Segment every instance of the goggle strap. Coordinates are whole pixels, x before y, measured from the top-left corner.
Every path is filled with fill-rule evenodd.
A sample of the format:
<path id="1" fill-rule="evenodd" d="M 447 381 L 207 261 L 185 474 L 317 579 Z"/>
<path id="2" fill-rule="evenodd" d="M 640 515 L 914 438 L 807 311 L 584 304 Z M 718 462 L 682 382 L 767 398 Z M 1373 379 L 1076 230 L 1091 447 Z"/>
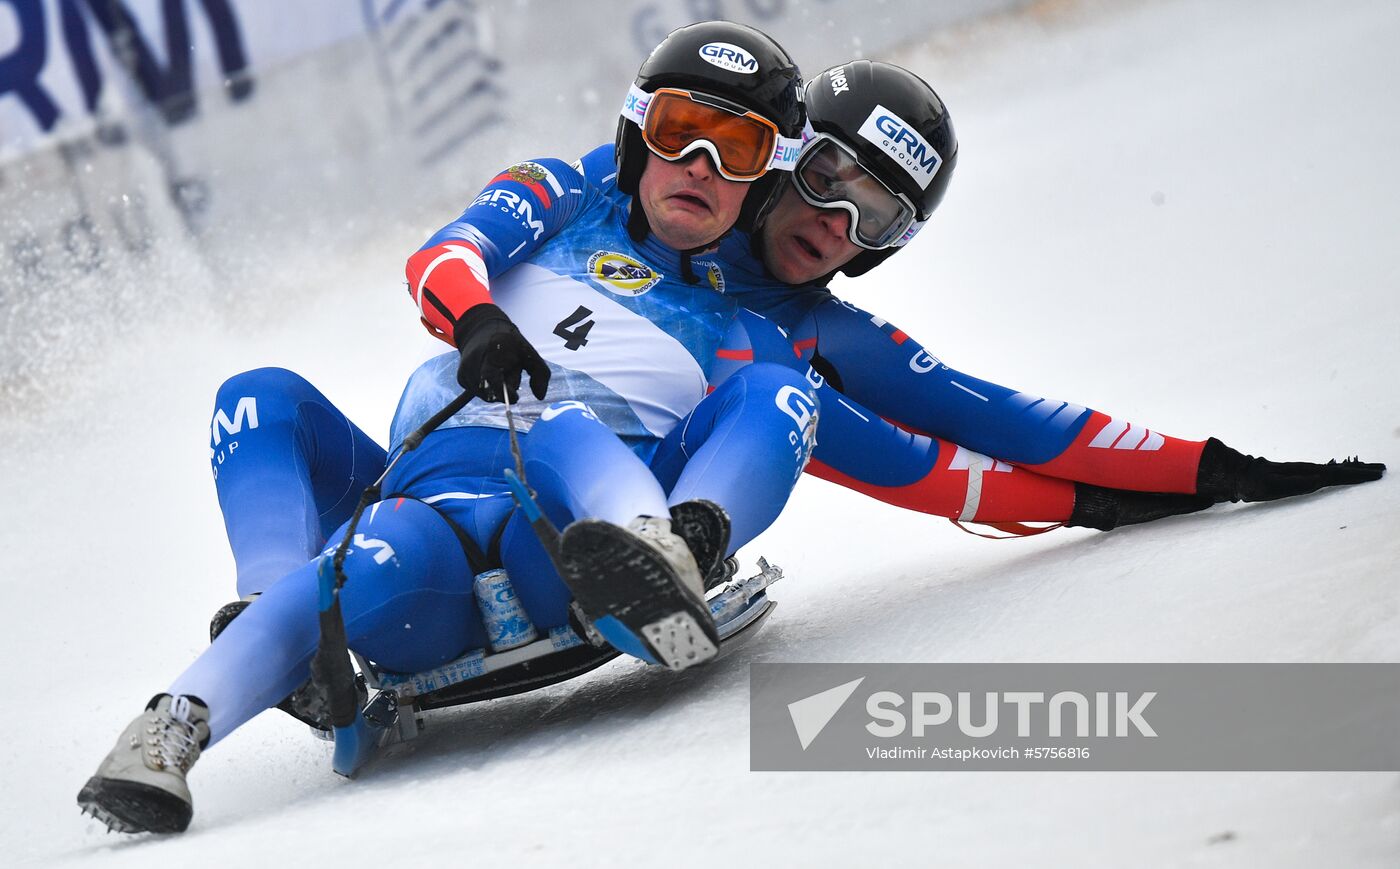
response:
<path id="1" fill-rule="evenodd" d="M 896 248 L 904 246 L 923 228 L 927 221 L 921 220 L 915 220 L 904 234 L 900 238 L 893 242 L 890 246 Z"/>
<path id="2" fill-rule="evenodd" d="M 780 134 L 777 138 L 777 142 L 774 155 L 769 168 L 784 171 L 794 171 L 802 151 L 803 143 L 802 138 L 789 138 Z"/>
<path id="3" fill-rule="evenodd" d="M 652 95 L 640 89 L 635 83 L 630 86 L 620 113 L 623 118 L 634 123 L 639 127 L 643 126 L 646 112 Z"/>

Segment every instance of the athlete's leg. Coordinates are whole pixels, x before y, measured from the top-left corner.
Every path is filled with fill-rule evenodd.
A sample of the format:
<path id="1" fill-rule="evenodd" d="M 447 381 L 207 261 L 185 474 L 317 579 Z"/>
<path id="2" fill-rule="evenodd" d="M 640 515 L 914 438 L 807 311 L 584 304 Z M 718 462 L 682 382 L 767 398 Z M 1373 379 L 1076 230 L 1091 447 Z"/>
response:
<path id="1" fill-rule="evenodd" d="M 264 368 L 233 376 L 220 387 L 211 426 L 211 459 L 220 505 L 238 570 L 238 593 L 243 597 L 260 592 L 318 552 L 330 531 L 348 520 L 362 490 L 382 473 L 386 453 L 307 381 L 286 369 Z"/>
<path id="2" fill-rule="evenodd" d="M 664 493 L 647 466 L 581 402 L 568 401 L 549 406 L 521 442 L 526 477 L 547 517 L 561 530 L 578 519 L 600 519 L 623 528 L 640 516 L 665 517 L 669 515 Z M 559 575 L 523 515 L 516 514 L 503 532 L 501 543 L 502 560 L 523 606 L 537 627 L 548 628 L 567 623 L 569 605 L 574 596 Z"/>
<path id="3" fill-rule="evenodd" d="M 560 577 L 558 571 L 522 512 L 516 511 L 507 523 L 501 537 L 500 548 L 501 560 L 517 596 L 533 624 L 542 632 L 569 623 L 569 613 L 573 595 Z M 567 514 L 540 504 L 559 528 L 568 525 Z"/>
<path id="4" fill-rule="evenodd" d="M 561 402 L 550 406 L 523 440 L 524 469 L 544 509 L 563 530 L 559 545 L 562 582 L 599 632 L 617 649 L 651 662 L 678 668 L 705 660 L 716 652 L 719 639 L 703 599 L 703 578 L 687 542 L 674 532 L 664 491 L 646 464 L 581 402 Z M 523 605 L 550 620 L 560 617 L 564 598 L 552 575 L 534 574 L 522 581 L 513 580 Z"/>
<path id="5" fill-rule="evenodd" d="M 668 510 L 665 492 L 647 465 L 614 433 L 600 422 L 583 402 L 565 401 L 549 406 L 522 442 L 522 451 L 527 478 L 545 503 L 547 511 L 566 521 L 587 518 L 600 519 L 622 526 L 639 516 L 667 517 Z"/>
<path id="6" fill-rule="evenodd" d="M 250 605 L 172 685 L 169 693 L 158 694 L 128 727 L 78 795 L 79 805 L 117 830 L 172 832 L 186 829 L 193 809 L 185 775 L 203 751 L 306 679 L 317 640 L 317 562 L 311 562 L 276 583 Z M 471 647 L 485 645 L 465 558 L 453 529 L 431 508 L 410 499 L 396 499 L 375 505 L 361 522 L 355 548 L 345 562 L 346 581 L 340 596 L 349 645 L 389 669 L 413 672 L 446 662 Z"/>
<path id="7" fill-rule="evenodd" d="M 663 441 L 650 466 L 667 490 L 670 505 L 693 499 L 711 500 L 725 508 L 732 521 L 730 552 L 738 549 L 771 524 L 782 510 L 812 450 L 818 410 L 809 383 L 795 370 L 771 363 L 755 363 L 736 372 L 707 397 Z"/>
<path id="8" fill-rule="evenodd" d="M 485 646 L 486 640 L 472 590 L 472 576 L 454 530 L 435 510 L 406 497 L 374 504 L 360 519 L 354 545 L 345 561 L 346 582 L 340 596 L 350 646 L 388 670 L 413 673 L 446 662 L 470 648 Z M 212 744 L 265 708 L 278 702 L 306 679 L 319 634 L 317 614 L 317 558 L 267 588 L 170 687 L 170 694 L 198 696 L 209 707 Z"/>

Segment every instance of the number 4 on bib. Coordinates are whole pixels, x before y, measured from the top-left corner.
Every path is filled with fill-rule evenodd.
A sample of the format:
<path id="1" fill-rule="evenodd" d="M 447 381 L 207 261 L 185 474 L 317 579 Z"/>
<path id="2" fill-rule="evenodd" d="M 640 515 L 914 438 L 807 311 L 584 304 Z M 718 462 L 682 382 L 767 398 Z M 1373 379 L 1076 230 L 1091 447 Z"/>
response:
<path id="1" fill-rule="evenodd" d="M 589 318 L 594 314 L 590 309 L 579 305 L 575 311 L 555 326 L 553 333 L 565 340 L 565 348 L 569 350 L 577 350 L 587 344 L 587 335 L 596 322 Z"/>

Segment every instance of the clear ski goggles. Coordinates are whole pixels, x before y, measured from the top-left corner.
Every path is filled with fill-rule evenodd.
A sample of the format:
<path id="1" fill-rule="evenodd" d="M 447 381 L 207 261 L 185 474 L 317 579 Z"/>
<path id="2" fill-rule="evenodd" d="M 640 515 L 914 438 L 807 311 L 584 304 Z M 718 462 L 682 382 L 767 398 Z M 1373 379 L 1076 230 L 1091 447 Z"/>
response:
<path id="1" fill-rule="evenodd" d="M 652 152 L 671 162 L 683 160 L 702 148 L 708 153 L 721 176 L 735 182 L 753 182 L 771 169 L 792 170 L 801 149 L 801 140 L 783 137 L 774 121 L 722 99 L 697 92 L 673 88 L 660 88 L 649 94 L 633 85 L 623 109 L 622 115 L 640 126 L 645 143 Z"/>
<path id="2" fill-rule="evenodd" d="M 794 186 L 805 201 L 814 207 L 845 210 L 850 215 L 848 238 L 856 246 L 869 250 L 880 250 L 905 244 L 922 226 L 914 206 L 907 196 L 892 190 L 862 165 L 854 152 L 841 141 L 825 133 L 819 133 L 807 142 L 793 173 Z"/>

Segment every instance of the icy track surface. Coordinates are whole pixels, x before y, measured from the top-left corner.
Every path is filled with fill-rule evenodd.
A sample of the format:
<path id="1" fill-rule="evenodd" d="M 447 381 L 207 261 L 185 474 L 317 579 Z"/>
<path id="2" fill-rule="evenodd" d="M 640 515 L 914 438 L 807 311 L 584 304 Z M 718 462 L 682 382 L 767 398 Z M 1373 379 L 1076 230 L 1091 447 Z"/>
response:
<path id="1" fill-rule="evenodd" d="M 736 657 L 678 677 L 619 662 L 577 684 L 437 716 L 424 736 L 348 782 L 330 773 L 327 748 L 279 713 L 266 713 L 214 749 L 193 772 L 196 818 L 185 836 L 118 838 L 78 815 L 73 798 L 124 724 L 203 647 L 209 614 L 233 596 L 233 574 L 206 466 L 208 406 L 222 377 L 259 364 L 295 367 L 382 439 L 403 376 L 432 350 L 400 288 L 401 261 L 418 239 L 396 236 L 369 250 L 339 250 L 313 281 L 328 288 L 269 313 L 158 323 L 52 407 L 5 426 L 1 648 L 10 675 L 0 808 L 0 863 L 81 866 L 752 865 L 1395 866 L 1400 855 L 1400 781 L 1395 774 L 761 774 L 748 772 L 747 667 L 759 661 L 1400 661 L 1395 480 L 1273 505 L 1227 508 L 1110 534 L 1068 532 L 997 544 L 807 479 L 779 524 L 752 548 L 788 569 L 770 626 Z M 1396 465 L 1400 432 L 1400 290 L 1394 243 L 1400 219 L 1400 125 L 1394 88 L 1400 80 L 1400 5 L 1378 0 L 1335 4 L 1164 2 L 1102 8 L 1048 4 L 1039 12 L 924 39 L 893 59 L 922 72 L 950 102 L 964 149 L 950 196 L 928 232 L 873 277 L 838 290 L 897 323 L 954 367 L 1040 394 L 1078 401 L 1182 437 L 1218 436 L 1239 448 L 1277 458 L 1320 459 L 1352 453 Z"/>

